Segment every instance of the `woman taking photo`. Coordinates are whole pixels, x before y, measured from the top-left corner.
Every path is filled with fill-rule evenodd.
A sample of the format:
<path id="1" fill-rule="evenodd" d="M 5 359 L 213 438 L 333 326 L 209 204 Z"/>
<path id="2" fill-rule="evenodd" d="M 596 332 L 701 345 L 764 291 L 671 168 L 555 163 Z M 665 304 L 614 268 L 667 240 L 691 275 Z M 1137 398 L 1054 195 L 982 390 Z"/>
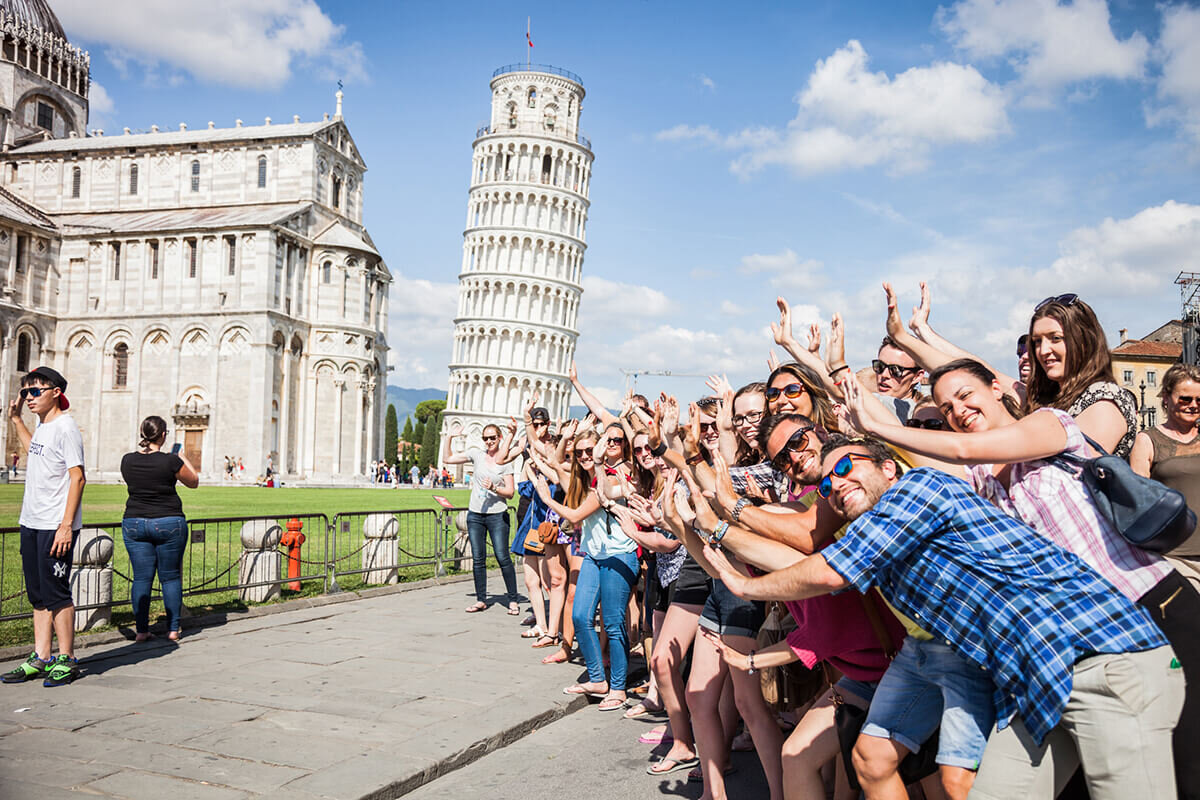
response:
<path id="1" fill-rule="evenodd" d="M 1183 494 L 1192 510 L 1200 513 L 1200 437 L 1197 432 L 1200 421 L 1200 367 L 1176 363 L 1162 377 L 1160 396 L 1165 414 L 1164 422 L 1138 434 L 1130 456 L 1130 465 L 1139 474 L 1159 481 Z M 1169 554 L 1168 559 L 1182 574 L 1195 584 L 1200 585 L 1200 524 L 1197 531 Z"/>
<path id="2" fill-rule="evenodd" d="M 129 493 L 122 524 L 122 535 L 133 571 L 131 598 L 135 619 L 135 641 L 142 642 L 152 637 L 149 631 L 149 613 L 151 590 L 157 572 L 168 622 L 168 638 L 176 642 L 180 637 L 180 619 L 182 607 L 182 562 L 187 540 L 187 523 L 176 487 L 177 482 L 193 490 L 200 482 L 194 466 L 176 452 L 165 453 L 161 450 L 168 432 L 165 420 L 158 416 L 148 416 L 141 424 L 139 450 L 125 454 L 119 468 Z"/>
<path id="3" fill-rule="evenodd" d="M 520 613 L 514 567 L 510 556 L 509 537 L 510 524 L 507 503 L 516 493 L 512 465 L 497 463 L 501 434 L 499 427 L 493 424 L 487 425 L 482 432 L 482 440 L 486 450 L 471 448 L 462 453 L 454 454 L 451 449 L 453 440 L 462 436 L 461 425 L 456 422 L 450 430 L 443 448 L 443 463 L 450 465 L 472 463 L 473 469 L 467 524 L 472 556 L 474 585 L 477 601 L 465 610 L 471 614 L 487 609 L 487 591 L 486 540 L 490 541 L 506 587 L 509 615 L 515 616 Z"/>

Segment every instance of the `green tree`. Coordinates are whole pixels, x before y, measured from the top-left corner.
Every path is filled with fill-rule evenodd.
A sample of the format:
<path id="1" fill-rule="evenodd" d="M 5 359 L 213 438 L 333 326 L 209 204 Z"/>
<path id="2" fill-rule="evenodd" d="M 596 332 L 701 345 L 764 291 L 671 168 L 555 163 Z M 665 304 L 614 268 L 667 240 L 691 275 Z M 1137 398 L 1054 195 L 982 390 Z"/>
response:
<path id="1" fill-rule="evenodd" d="M 389 464 L 395 464 L 398 458 L 397 451 L 397 441 L 398 437 L 397 430 L 398 424 L 396 411 L 393 404 L 388 404 L 385 420 L 385 426 L 384 443 L 385 453 L 384 460 Z"/>
<path id="2" fill-rule="evenodd" d="M 420 445 L 423 441 L 424 437 L 425 425 L 424 421 L 418 421 L 414 427 L 411 442 Z"/>
<path id="3" fill-rule="evenodd" d="M 429 467 L 438 461 L 438 449 L 442 416 L 441 412 L 437 412 L 427 420 L 424 428 L 420 454 L 420 467 L 423 472 L 427 471 Z"/>
<path id="4" fill-rule="evenodd" d="M 431 417 L 444 411 L 446 404 L 445 399 L 434 399 L 420 402 L 415 409 L 414 413 L 419 422 L 428 422 Z"/>
<path id="5" fill-rule="evenodd" d="M 408 417 L 406 417 L 406 422 L 402 433 L 400 437 L 403 442 L 413 442 L 413 425 L 411 416 Z"/>

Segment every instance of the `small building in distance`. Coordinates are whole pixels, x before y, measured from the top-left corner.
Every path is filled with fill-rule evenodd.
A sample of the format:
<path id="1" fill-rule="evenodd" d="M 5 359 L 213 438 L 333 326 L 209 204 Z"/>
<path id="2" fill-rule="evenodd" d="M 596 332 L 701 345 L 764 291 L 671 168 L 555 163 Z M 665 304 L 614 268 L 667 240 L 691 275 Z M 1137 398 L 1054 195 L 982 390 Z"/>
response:
<path id="1" fill-rule="evenodd" d="M 1182 356 L 1183 326 L 1181 320 L 1171 320 L 1140 339 L 1129 339 L 1127 329 L 1120 329 L 1121 342 L 1112 352 L 1113 369 L 1117 384 L 1133 392 L 1141 416 L 1140 427 L 1144 428 L 1152 426 L 1161 421 L 1161 404 L 1159 400 L 1159 389 L 1163 374 Z"/>

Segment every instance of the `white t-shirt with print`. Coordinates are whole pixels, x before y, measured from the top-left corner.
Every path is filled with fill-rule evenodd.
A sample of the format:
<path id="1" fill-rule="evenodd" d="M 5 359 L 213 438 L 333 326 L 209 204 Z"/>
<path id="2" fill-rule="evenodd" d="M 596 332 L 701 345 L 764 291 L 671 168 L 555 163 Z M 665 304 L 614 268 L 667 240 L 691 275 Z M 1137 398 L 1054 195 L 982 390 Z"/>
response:
<path id="1" fill-rule="evenodd" d="M 70 487 L 69 470 L 73 467 L 82 467 L 84 463 L 83 443 L 80 431 L 72 416 L 63 412 L 50 422 L 39 424 L 33 433 L 27 460 L 27 468 L 22 507 L 19 521 L 22 526 L 40 530 L 55 530 L 62 523 Z M 75 531 L 82 527 L 82 503 L 76 511 L 72 526 Z"/>
<path id="2" fill-rule="evenodd" d="M 469 511 L 486 514 L 504 512 L 507 507 L 507 500 L 495 492 L 484 488 L 482 481 L 489 478 L 494 486 L 501 483 L 504 476 L 514 474 L 513 464 L 511 462 L 501 465 L 497 465 L 489 460 L 485 451 L 479 448 L 470 448 L 464 453 L 473 463 L 473 474 L 469 504 Z"/>

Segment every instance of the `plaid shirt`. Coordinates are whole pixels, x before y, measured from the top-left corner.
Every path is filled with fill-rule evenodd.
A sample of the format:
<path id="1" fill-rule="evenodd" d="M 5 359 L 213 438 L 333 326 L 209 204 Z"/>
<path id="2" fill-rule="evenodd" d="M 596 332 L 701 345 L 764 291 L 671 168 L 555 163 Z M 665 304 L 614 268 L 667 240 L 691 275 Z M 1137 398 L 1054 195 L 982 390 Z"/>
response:
<path id="1" fill-rule="evenodd" d="M 934 469 L 909 470 L 871 509 L 849 525 L 847 535 L 820 552 L 828 564 L 860 592 L 875 584 L 892 604 L 952 646 L 964 658 L 988 671 L 997 687 L 994 697 L 998 728 L 1005 728 L 1018 713 L 1039 745 L 1060 720 L 1072 688 L 1074 663 L 1090 654 L 1145 651 L 1167 643 L 1147 613 L 1120 594 L 1080 560 L 973 493 L 968 483 Z"/>
<path id="2" fill-rule="evenodd" d="M 754 480 L 761 489 L 773 488 L 777 498 L 786 499 L 790 482 L 787 476 L 773 467 L 769 461 L 763 461 L 753 465 L 741 467 L 735 465 L 729 469 L 732 484 L 736 493 L 744 495 L 749 481 Z"/>

